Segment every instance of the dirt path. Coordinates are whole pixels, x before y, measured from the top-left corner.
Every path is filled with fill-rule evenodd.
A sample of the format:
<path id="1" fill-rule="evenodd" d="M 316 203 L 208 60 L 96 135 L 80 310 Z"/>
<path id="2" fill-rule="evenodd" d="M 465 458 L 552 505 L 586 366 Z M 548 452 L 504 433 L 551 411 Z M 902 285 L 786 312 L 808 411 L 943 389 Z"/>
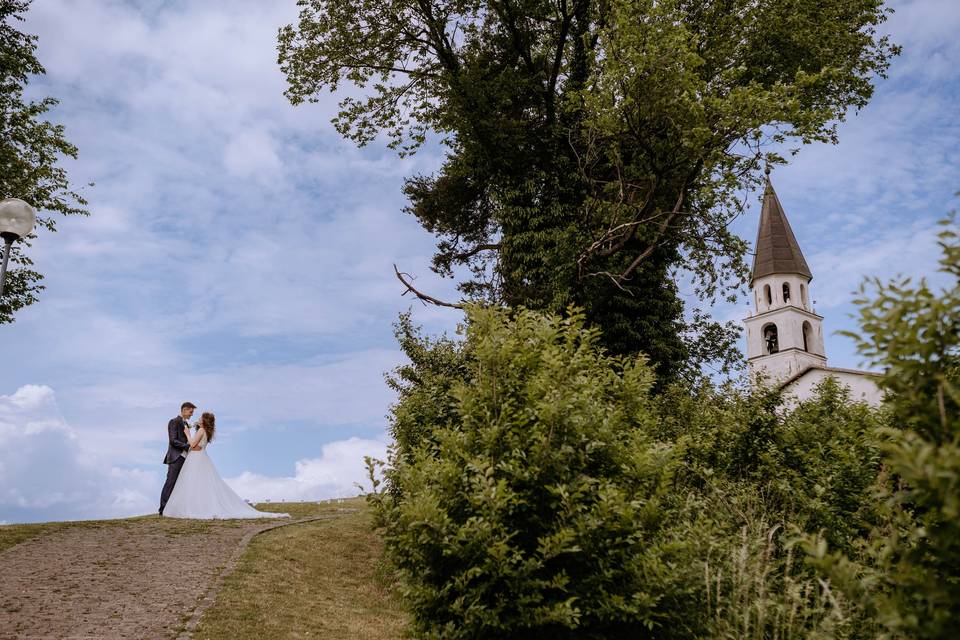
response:
<path id="1" fill-rule="evenodd" d="M 184 630 L 222 570 L 237 554 L 238 546 L 256 530 L 273 526 L 279 521 L 199 521 L 147 518 L 102 524 L 79 526 L 36 537 L 0 553 L 0 638 L 134 638 L 138 639 L 171 638 Z"/>

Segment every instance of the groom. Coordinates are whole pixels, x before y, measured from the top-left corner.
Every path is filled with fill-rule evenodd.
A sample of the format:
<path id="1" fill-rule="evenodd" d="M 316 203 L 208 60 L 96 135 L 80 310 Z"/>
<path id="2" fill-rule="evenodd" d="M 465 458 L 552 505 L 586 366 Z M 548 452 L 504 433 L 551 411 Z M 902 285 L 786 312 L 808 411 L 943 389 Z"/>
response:
<path id="1" fill-rule="evenodd" d="M 163 511 L 175 485 L 190 446 L 185 433 L 184 428 L 196 409 L 195 405 L 189 402 L 184 402 L 181 407 L 181 414 L 168 422 L 168 449 L 164 461 L 168 468 L 166 481 L 163 487 L 160 500 L 159 515 L 163 517 Z"/>

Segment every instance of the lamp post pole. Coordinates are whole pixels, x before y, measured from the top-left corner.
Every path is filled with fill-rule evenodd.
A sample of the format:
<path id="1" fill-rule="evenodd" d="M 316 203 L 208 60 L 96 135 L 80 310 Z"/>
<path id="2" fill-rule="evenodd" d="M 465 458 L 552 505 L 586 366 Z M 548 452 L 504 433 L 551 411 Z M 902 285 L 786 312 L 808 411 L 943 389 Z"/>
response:
<path id="1" fill-rule="evenodd" d="M 36 221 L 36 214 L 32 207 L 24 201 L 17 198 L 7 198 L 0 201 L 0 235 L 4 242 L 2 261 L 0 268 L 0 296 L 2 296 L 5 286 L 5 278 L 10 254 L 13 242 L 26 236 L 32 231 Z"/>
<path id="2" fill-rule="evenodd" d="M 2 233 L 4 242 L 2 262 L 2 266 L 0 266 L 0 295 L 2 297 L 5 286 L 5 278 L 8 264 L 9 256 L 12 247 L 12 243 L 14 240 L 13 234 Z"/>

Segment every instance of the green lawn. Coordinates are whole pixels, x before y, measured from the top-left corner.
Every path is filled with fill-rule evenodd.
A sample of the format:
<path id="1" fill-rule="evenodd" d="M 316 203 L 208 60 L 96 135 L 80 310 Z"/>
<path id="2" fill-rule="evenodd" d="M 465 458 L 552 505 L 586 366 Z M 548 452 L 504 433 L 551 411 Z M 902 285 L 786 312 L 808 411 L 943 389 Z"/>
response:
<path id="1" fill-rule="evenodd" d="M 330 514 L 332 519 L 278 528 L 255 537 L 246 550 L 236 570 L 226 580 L 214 604 L 202 618 L 194 637 L 201 640 L 287 638 L 321 638 L 325 640 L 400 639 L 406 617 L 380 566 L 381 544 L 371 528 L 371 517 L 362 498 L 324 505 L 313 512 L 296 515 Z M 291 504 L 270 504 L 257 507 L 293 513 Z"/>

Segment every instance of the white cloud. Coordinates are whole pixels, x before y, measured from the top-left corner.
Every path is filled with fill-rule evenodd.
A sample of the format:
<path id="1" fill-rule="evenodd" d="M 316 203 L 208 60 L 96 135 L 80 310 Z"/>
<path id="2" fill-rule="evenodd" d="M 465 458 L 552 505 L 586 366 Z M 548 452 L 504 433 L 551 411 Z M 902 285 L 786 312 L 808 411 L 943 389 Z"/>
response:
<path id="1" fill-rule="evenodd" d="M 43 385 L 25 385 L 11 395 L 0 397 L 0 436 L 5 441 L 0 453 L 0 516 L 9 521 L 37 521 L 97 517 L 119 517 L 152 511 L 155 501 L 153 487 L 157 481 L 157 473 L 111 466 L 102 456 L 81 446 L 80 436 L 64 419 L 58 407 L 53 389 Z M 109 433 L 100 431 L 100 450 L 109 447 Z"/>
<path id="2" fill-rule="evenodd" d="M 369 491 L 370 485 L 364 458 L 368 456 L 381 460 L 386 459 L 387 445 L 384 440 L 369 440 L 354 437 L 346 440 L 333 442 L 323 446 L 320 457 L 296 461 L 294 475 L 289 477 L 269 477 L 248 472 L 227 480 L 232 488 L 245 499 L 257 502 L 266 500 L 309 501 L 338 497 L 354 496 L 361 492 L 357 484 Z"/>
<path id="3" fill-rule="evenodd" d="M 16 391 L 13 395 L 7 396 L 0 396 L 0 416 L 7 413 L 12 414 L 24 411 L 34 410 L 53 402 L 53 390 L 46 386 L 40 385 L 25 385 Z"/>
<path id="4" fill-rule="evenodd" d="M 276 179 L 281 175 L 282 163 L 278 154 L 275 141 L 268 132 L 261 130 L 247 130 L 239 133 L 230 140 L 224 151 L 224 165 L 232 174 L 245 178 L 251 178 L 261 182 L 266 182 Z"/>
<path id="5" fill-rule="evenodd" d="M 811 284 L 811 294 L 816 299 L 819 310 L 842 308 L 849 304 L 853 295 L 865 278 L 877 277 L 884 282 L 897 277 L 923 275 L 935 287 L 946 282 L 937 272 L 937 262 L 941 255 L 937 242 L 937 233 L 943 229 L 931 221 L 921 220 L 907 226 L 888 228 L 870 238 L 855 238 L 845 246 L 844 252 L 815 250 L 807 256 L 815 274 L 823 274 Z"/>

